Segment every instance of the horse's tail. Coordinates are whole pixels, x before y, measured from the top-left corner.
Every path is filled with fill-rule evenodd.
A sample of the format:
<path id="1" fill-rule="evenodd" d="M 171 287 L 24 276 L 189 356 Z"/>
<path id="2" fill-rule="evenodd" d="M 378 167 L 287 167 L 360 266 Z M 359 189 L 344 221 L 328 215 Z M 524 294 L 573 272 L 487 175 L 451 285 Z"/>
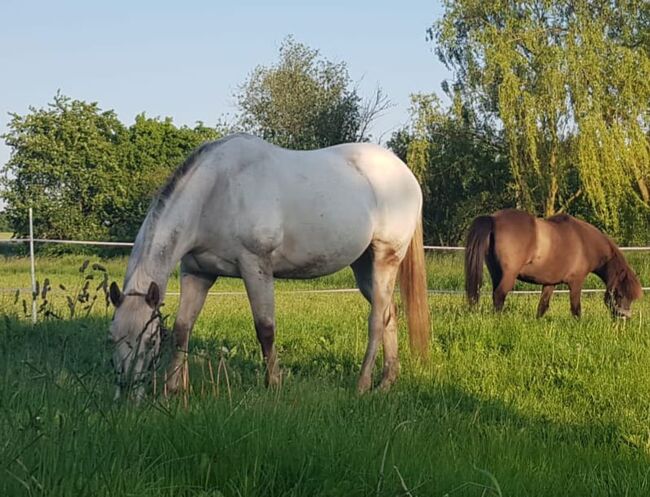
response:
<path id="1" fill-rule="evenodd" d="M 493 230 L 493 218 L 490 216 L 478 216 L 472 223 L 467 236 L 465 256 L 465 287 L 466 293 L 470 306 L 475 306 L 478 302 L 483 275 L 483 266 L 486 254 L 489 248 L 490 236 Z"/>
<path id="2" fill-rule="evenodd" d="M 400 289 L 402 300 L 404 304 L 408 323 L 410 348 L 422 359 L 426 359 L 429 351 L 429 337 L 430 333 L 429 322 L 427 279 L 424 252 L 422 220 L 420 215 L 416 228 L 405 257 L 401 263 L 399 273 Z"/>

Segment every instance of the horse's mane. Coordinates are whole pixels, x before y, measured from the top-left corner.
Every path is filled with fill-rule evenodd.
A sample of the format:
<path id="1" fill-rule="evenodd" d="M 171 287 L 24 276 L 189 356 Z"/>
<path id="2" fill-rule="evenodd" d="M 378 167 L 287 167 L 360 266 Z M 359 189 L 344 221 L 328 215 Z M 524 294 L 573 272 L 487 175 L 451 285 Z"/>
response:
<path id="1" fill-rule="evenodd" d="M 157 195 L 157 200 L 163 202 L 171 196 L 181 178 L 184 177 L 197 162 L 198 157 L 214 143 L 212 142 L 207 142 L 192 151 L 190 155 L 186 159 L 180 166 L 176 168 L 159 191 Z"/>
<path id="2" fill-rule="evenodd" d="M 178 184 L 198 162 L 199 157 L 205 153 L 224 144 L 232 139 L 239 137 L 250 137 L 252 136 L 244 133 L 235 133 L 211 142 L 207 142 L 194 149 L 184 162 L 178 167 L 174 171 L 168 178 L 155 197 L 152 206 L 152 211 L 153 217 L 156 217 L 164 207 L 166 202 L 175 190 Z"/>
<path id="3" fill-rule="evenodd" d="M 620 293 L 631 300 L 640 299 L 643 293 L 641 284 L 639 279 L 633 270 L 626 261 L 621 251 L 613 241 L 609 239 L 613 254 L 609 263 L 611 267 L 611 272 L 613 275 L 612 288 L 618 289 Z"/>

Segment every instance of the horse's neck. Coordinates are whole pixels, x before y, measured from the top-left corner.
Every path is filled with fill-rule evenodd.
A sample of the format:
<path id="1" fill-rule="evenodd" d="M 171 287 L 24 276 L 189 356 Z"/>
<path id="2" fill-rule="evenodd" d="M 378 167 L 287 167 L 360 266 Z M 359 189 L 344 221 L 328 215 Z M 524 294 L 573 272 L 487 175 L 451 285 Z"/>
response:
<path id="1" fill-rule="evenodd" d="M 151 282 L 155 282 L 164 296 L 170 273 L 182 257 L 190 250 L 191 238 L 188 232 L 192 224 L 187 211 L 184 216 L 168 216 L 164 211 L 155 217 L 151 211 L 147 216 L 136 238 L 127 269 L 124 287 L 125 292 L 129 291 L 146 292 Z"/>
<path id="2" fill-rule="evenodd" d="M 596 274 L 601 278 L 608 288 L 611 287 L 619 273 L 627 268 L 627 263 L 618 248 L 612 247 L 612 255 L 609 259 Z"/>

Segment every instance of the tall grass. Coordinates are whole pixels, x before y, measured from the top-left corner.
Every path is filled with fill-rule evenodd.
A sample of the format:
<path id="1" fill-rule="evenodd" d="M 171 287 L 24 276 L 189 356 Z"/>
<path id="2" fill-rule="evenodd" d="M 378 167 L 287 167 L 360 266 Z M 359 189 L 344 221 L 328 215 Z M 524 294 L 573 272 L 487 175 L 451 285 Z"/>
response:
<path id="1" fill-rule="evenodd" d="M 278 347 L 285 380 L 279 391 L 264 389 L 263 369 L 246 298 L 240 294 L 211 296 L 197 323 L 191 343 L 191 391 L 187 399 L 156 397 L 140 406 L 112 403 L 112 377 L 105 340 L 110 316 L 98 307 L 89 316 L 70 320 L 47 319 L 31 327 L 8 294 L 0 304 L 0 496 L 100 496 L 328 496 L 647 495 L 650 491 L 650 367 L 649 303 L 643 301 L 634 307 L 634 319 L 626 323 L 611 322 L 600 296 L 583 296 L 583 319 L 572 319 L 566 296 L 556 296 L 545 319 L 533 319 L 537 297 L 511 296 L 502 315 L 493 315 L 486 297 L 477 312 L 469 313 L 461 295 L 435 295 L 430 298 L 433 340 L 430 363 L 422 366 L 409 357 L 403 318 L 400 323 L 402 375 L 392 392 L 355 396 L 354 386 L 366 343 L 367 304 L 358 294 L 295 294 L 277 292 Z M 79 260 L 38 261 L 40 270 L 56 285 L 60 276 L 69 287 L 79 280 Z M 457 267 L 438 263 L 437 282 L 453 283 Z M 335 284 L 327 280 L 318 283 L 288 282 L 277 285 L 282 290 Z M 166 312 L 174 313 L 177 297 L 167 298 Z M 117 276 L 123 261 L 106 264 Z M 347 285 L 349 274 L 338 275 L 335 283 Z M 11 274 L 13 262 L 0 271 L 3 276 Z M 12 283 L 20 285 L 17 269 Z"/>

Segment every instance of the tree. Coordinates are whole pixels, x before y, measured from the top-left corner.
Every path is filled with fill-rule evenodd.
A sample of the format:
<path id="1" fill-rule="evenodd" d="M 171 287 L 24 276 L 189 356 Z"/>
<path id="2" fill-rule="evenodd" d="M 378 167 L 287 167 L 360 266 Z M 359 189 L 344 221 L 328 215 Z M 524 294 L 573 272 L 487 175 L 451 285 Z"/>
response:
<path id="1" fill-rule="evenodd" d="M 219 137 L 218 131 L 200 124 L 193 128 L 174 126 L 171 119 L 150 119 L 141 114 L 129 129 L 124 126 L 113 111 L 102 111 L 96 103 L 88 103 L 57 94 L 53 102 L 43 109 L 33 108 L 25 115 L 12 114 L 8 132 L 3 137 L 12 149 L 11 157 L 3 169 L 2 196 L 6 203 L 6 215 L 15 234 L 20 237 L 28 234 L 28 209 L 33 206 L 35 231 L 39 237 L 62 239 L 131 239 L 135 236 L 151 198 L 174 168 L 181 164 L 190 151 L 204 141 Z"/>
<path id="2" fill-rule="evenodd" d="M 511 0 L 503 2 L 483 2 L 479 0 L 446 1 L 444 18 L 429 30 L 429 37 L 438 41 L 438 55 L 455 73 L 455 87 L 466 105 L 471 107 L 497 129 L 503 128 L 508 147 L 511 170 L 518 202 L 524 208 L 546 215 L 569 209 L 574 201 L 584 194 L 598 222 L 619 232 L 619 215 L 627 210 L 630 203 L 649 207 L 650 146 L 648 139 L 650 88 L 650 60 L 647 49 L 647 6 L 643 0 L 578 0 L 553 2 L 546 0 Z M 572 180 L 573 171 L 577 171 L 577 182 Z"/>
<path id="3" fill-rule="evenodd" d="M 475 216 L 513 205 L 514 199 L 506 152 L 501 143 L 501 135 L 476 121 L 476 116 L 457 99 L 450 109 L 443 109 L 438 98 L 433 95 L 412 95 L 411 122 L 407 128 L 397 131 L 388 142 L 388 146 L 401 158 L 406 161 L 422 185 L 424 197 L 423 213 L 426 237 L 429 242 L 444 244 L 462 243 L 467 228 Z"/>
<path id="4" fill-rule="evenodd" d="M 107 212 L 115 212 L 121 199 L 127 196 L 127 185 L 114 179 L 120 175 L 124 157 L 124 144 L 128 132 L 112 111 L 102 112 L 95 103 L 86 103 L 57 94 L 53 102 L 44 109 L 30 108 L 30 112 L 24 116 L 12 113 L 8 131 L 3 137 L 13 150 L 4 170 L 2 195 L 6 203 L 7 216 L 16 235 L 20 237 L 28 234 L 28 208 L 34 207 L 34 221 L 39 236 L 58 238 L 101 239 L 108 235 Z"/>
<path id="5" fill-rule="evenodd" d="M 6 214 L 4 211 L 0 211 L 0 232 L 7 232 L 11 231 L 11 226 L 9 222 Z"/>
<path id="6" fill-rule="evenodd" d="M 242 84 L 236 97 L 241 112 L 239 118 L 240 126 L 278 145 L 294 149 L 313 149 L 345 142 L 365 141 L 369 138 L 368 129 L 373 120 L 390 105 L 381 90 L 377 90 L 372 100 L 364 103 L 352 85 L 345 62 L 334 63 L 322 58 L 319 52 L 295 41 L 290 36 L 281 44 L 278 63 L 270 67 L 259 66 L 254 69 L 246 81 Z"/>

